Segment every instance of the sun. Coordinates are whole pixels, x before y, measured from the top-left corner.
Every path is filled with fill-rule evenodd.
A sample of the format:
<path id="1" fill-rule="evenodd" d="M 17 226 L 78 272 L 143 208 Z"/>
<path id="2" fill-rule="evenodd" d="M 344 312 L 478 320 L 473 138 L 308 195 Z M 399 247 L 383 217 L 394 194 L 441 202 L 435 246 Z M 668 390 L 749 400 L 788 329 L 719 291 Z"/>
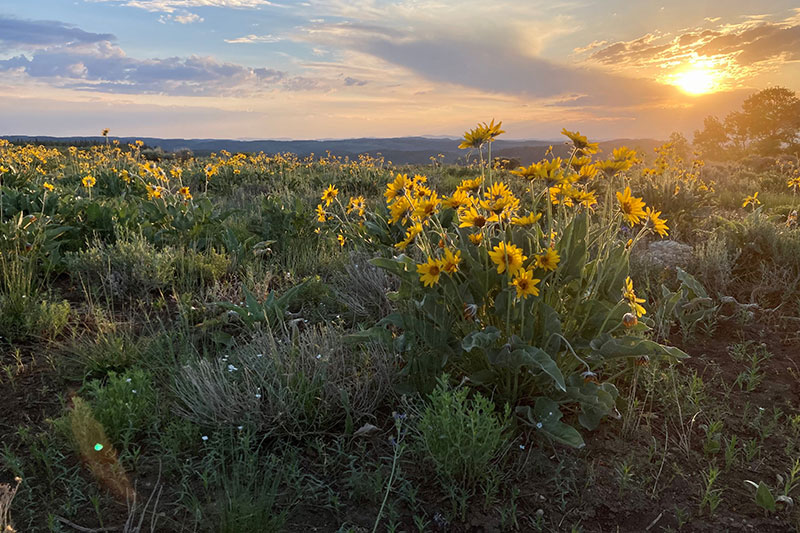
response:
<path id="1" fill-rule="evenodd" d="M 716 77 L 715 72 L 709 69 L 696 66 L 682 72 L 676 74 L 673 79 L 673 84 L 686 93 L 692 95 L 700 95 L 712 92 L 716 89 Z"/>

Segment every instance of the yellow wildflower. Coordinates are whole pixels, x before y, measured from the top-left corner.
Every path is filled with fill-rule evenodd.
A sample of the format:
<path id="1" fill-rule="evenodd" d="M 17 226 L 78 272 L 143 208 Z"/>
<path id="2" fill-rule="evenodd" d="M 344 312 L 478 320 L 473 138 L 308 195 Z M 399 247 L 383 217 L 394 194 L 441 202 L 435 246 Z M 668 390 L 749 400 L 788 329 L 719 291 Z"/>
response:
<path id="1" fill-rule="evenodd" d="M 417 223 L 409 227 L 406 232 L 405 238 L 400 242 L 394 245 L 397 248 L 403 250 L 410 244 L 411 244 L 418 235 L 422 233 L 423 228 L 421 223 Z"/>
<path id="2" fill-rule="evenodd" d="M 630 308 L 632 313 L 636 314 L 637 318 L 646 314 L 646 310 L 640 304 L 645 302 L 645 300 L 637 297 L 634 290 L 632 281 L 630 277 L 626 277 L 625 285 L 622 291 L 622 299 L 627 302 Z"/>
<path id="3" fill-rule="evenodd" d="M 652 230 L 657 233 L 662 237 L 666 237 L 668 234 L 668 227 L 665 220 L 660 218 L 661 212 L 646 206 L 645 211 L 647 219 L 652 226 Z"/>
<path id="4" fill-rule="evenodd" d="M 526 216 L 522 217 L 513 217 L 511 221 L 513 225 L 524 226 L 529 226 L 535 223 L 542 218 L 542 213 L 530 213 Z"/>
<path id="5" fill-rule="evenodd" d="M 333 200 L 338 194 L 339 190 L 333 186 L 335 185 L 329 184 L 328 188 L 324 191 L 321 197 L 321 200 L 325 201 L 327 207 L 331 204 Z"/>
<path id="6" fill-rule="evenodd" d="M 43 184 L 43 188 L 47 191 L 52 191 L 54 190 L 54 186 L 50 183 L 48 182 L 44 182 Z"/>
<path id="7" fill-rule="evenodd" d="M 460 149 L 478 148 L 482 146 L 486 143 L 490 143 L 494 141 L 496 137 L 506 132 L 500 129 L 502 122 L 499 122 L 495 125 L 493 118 L 490 124 L 484 123 L 480 124 L 475 128 L 464 133 L 464 141 L 459 145 Z"/>
<path id="8" fill-rule="evenodd" d="M 460 227 L 474 227 L 481 228 L 485 226 L 487 222 L 487 217 L 480 213 L 473 207 L 460 211 L 459 213 Z"/>
<path id="9" fill-rule="evenodd" d="M 438 282 L 442 271 L 442 266 L 440 261 L 430 257 L 427 262 L 417 265 L 417 271 L 420 276 L 420 281 L 426 286 L 432 286 Z"/>
<path id="10" fill-rule="evenodd" d="M 316 207 L 317 221 L 321 222 L 325 222 L 327 220 L 326 213 L 322 204 L 318 204 Z"/>
<path id="11" fill-rule="evenodd" d="M 441 269 L 449 274 L 453 274 L 458 271 L 458 266 L 461 261 L 461 253 L 459 249 L 454 253 L 449 249 L 445 249 L 444 257 L 441 261 Z"/>
<path id="12" fill-rule="evenodd" d="M 751 204 L 754 210 L 756 206 L 761 204 L 760 200 L 758 200 L 758 192 L 755 192 L 754 194 L 746 197 L 743 202 L 742 207 L 744 208 Z"/>
<path id="13" fill-rule="evenodd" d="M 632 226 L 638 224 L 642 218 L 647 217 L 644 210 L 645 204 L 641 198 L 632 197 L 630 187 L 626 187 L 623 192 L 617 192 L 616 195 L 620 205 L 620 209 L 626 222 L 627 222 Z"/>
<path id="14" fill-rule="evenodd" d="M 519 269 L 510 284 L 516 288 L 516 297 L 524 299 L 531 295 L 538 296 L 540 291 L 536 285 L 542 280 L 533 277 L 533 273 L 531 270 Z"/>
<path id="15" fill-rule="evenodd" d="M 551 247 L 542 253 L 535 256 L 535 263 L 538 268 L 541 268 L 547 271 L 554 271 L 559 263 L 560 257 L 557 251 Z"/>
<path id="16" fill-rule="evenodd" d="M 96 179 L 92 176 L 90 175 L 86 175 L 82 180 L 83 187 L 90 188 L 94 187 L 96 183 Z"/>
<path id="17" fill-rule="evenodd" d="M 489 256 L 493 262 L 497 265 L 497 272 L 500 274 L 507 271 L 512 275 L 522 268 L 522 264 L 527 258 L 523 253 L 522 249 L 512 244 L 507 244 L 502 241 L 489 252 Z"/>
<path id="18" fill-rule="evenodd" d="M 569 138 L 572 142 L 574 147 L 581 153 L 585 155 L 593 154 L 599 152 L 599 143 L 590 143 L 586 136 L 582 136 L 579 132 L 573 132 L 569 131 L 564 128 L 561 133 Z"/>

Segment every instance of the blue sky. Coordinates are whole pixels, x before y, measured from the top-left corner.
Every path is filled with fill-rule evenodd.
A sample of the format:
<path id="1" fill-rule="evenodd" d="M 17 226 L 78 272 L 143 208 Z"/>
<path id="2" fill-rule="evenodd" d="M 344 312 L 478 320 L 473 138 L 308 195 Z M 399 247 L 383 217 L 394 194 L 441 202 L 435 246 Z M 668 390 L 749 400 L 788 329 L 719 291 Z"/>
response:
<path id="1" fill-rule="evenodd" d="M 0 133 L 71 135 L 95 134 L 107 126 L 113 134 L 170 137 L 301 138 L 420 135 L 456 135 L 480 120 L 501 119 L 510 138 L 554 138 L 563 126 L 597 137 L 666 137 L 673 129 L 689 133 L 709 114 L 724 115 L 754 91 L 774 84 L 800 90 L 800 12 L 795 1 L 704 2 L 680 0 L 675 2 L 467 0 L 309 0 L 304 2 L 256 0 L 0 0 Z M 687 90 L 686 78 L 703 88 L 700 95 Z"/>

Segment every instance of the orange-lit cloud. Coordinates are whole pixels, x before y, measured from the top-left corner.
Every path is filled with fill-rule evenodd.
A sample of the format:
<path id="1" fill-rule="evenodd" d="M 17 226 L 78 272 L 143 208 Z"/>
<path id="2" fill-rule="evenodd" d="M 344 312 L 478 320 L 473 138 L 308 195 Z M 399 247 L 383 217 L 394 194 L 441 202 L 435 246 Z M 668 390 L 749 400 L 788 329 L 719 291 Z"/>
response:
<path id="1" fill-rule="evenodd" d="M 668 82 L 683 69 L 698 65 L 710 72 L 717 78 L 718 89 L 731 89 L 744 86 L 755 77 L 766 72 L 773 71 L 789 63 L 800 61 L 800 9 L 796 9 L 794 15 L 778 21 L 770 21 L 766 15 L 752 15 L 742 22 L 734 24 L 719 24 L 719 18 L 707 19 L 704 27 L 691 28 L 675 33 L 649 33 L 631 40 L 608 43 L 594 43 L 588 47 L 576 48 L 575 53 L 585 57 L 586 63 L 602 65 L 614 71 L 643 75 L 647 73 L 654 74 L 661 81 Z"/>

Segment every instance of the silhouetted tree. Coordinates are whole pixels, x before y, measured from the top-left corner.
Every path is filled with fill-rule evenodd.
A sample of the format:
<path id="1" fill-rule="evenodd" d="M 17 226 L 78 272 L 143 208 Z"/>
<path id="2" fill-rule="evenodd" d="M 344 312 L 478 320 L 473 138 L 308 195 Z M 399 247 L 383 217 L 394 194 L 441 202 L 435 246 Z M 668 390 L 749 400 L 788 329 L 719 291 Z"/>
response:
<path id="1" fill-rule="evenodd" d="M 800 139 L 800 100 L 793 91 L 782 87 L 772 87 L 758 92 L 750 96 L 743 102 L 741 110 L 732 112 L 722 121 L 711 115 L 704 120 L 704 129 L 694 133 L 694 144 L 703 151 L 706 158 L 717 159 L 739 156 L 749 152 L 765 155 L 772 155 L 787 151 L 793 152 L 797 150 Z"/>

